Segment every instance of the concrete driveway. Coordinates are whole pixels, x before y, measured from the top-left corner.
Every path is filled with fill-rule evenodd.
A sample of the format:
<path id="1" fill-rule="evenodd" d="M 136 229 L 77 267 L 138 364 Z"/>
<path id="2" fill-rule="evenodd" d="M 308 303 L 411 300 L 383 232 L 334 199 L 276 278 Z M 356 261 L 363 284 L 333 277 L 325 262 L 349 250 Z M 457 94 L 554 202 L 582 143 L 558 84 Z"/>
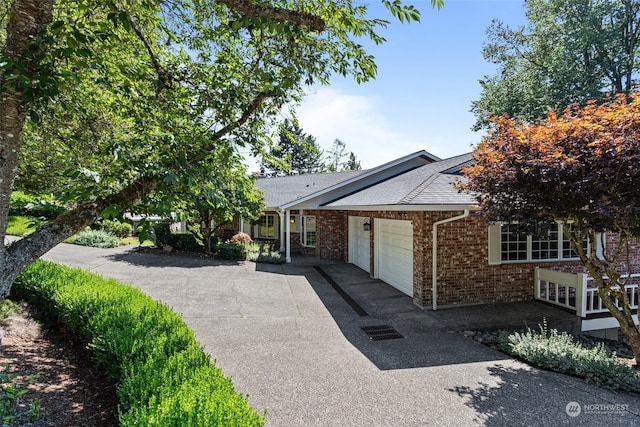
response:
<path id="1" fill-rule="evenodd" d="M 132 284 L 181 313 L 200 341 L 241 392 L 249 395 L 250 403 L 261 412 L 267 409 L 267 426 L 473 426 L 553 426 L 564 425 L 623 426 L 640 425 L 640 395 L 602 390 L 570 377 L 532 368 L 471 340 L 454 331 L 465 327 L 465 311 L 425 312 L 413 305 L 409 298 L 351 265 L 342 263 L 323 264 L 320 271 L 303 263 L 277 266 L 249 263 L 235 263 L 138 252 L 134 248 L 96 249 L 62 244 L 43 258 L 90 270 Z M 404 338 L 376 341 L 371 339 L 361 328 L 367 326 L 390 326 Z M 342 296 L 321 273 L 345 290 Z M 470 309 L 470 319 L 484 312 Z"/>

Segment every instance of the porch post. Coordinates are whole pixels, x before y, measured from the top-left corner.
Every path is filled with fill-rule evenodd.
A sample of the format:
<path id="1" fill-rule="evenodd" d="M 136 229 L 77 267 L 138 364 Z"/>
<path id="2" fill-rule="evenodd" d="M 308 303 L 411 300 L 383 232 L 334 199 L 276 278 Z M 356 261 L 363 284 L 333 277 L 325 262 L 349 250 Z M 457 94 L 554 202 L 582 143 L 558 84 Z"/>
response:
<path id="1" fill-rule="evenodd" d="M 279 224 L 280 246 L 279 251 L 284 251 L 285 249 L 284 234 L 285 236 L 285 227 L 283 227 L 284 223 L 284 211 L 281 210 L 278 212 L 279 216 Z M 285 226 L 288 227 L 288 224 Z"/>
<path id="2" fill-rule="evenodd" d="M 586 317 L 586 306 L 587 278 L 588 278 L 587 274 L 579 273 L 576 279 L 576 315 L 583 318 Z"/>
<path id="3" fill-rule="evenodd" d="M 286 211 L 285 225 L 286 223 L 286 258 L 285 258 L 287 263 L 291 263 L 291 256 L 290 251 L 291 253 L 290 230 L 291 225 L 290 218 L 290 211 L 288 208 Z"/>
<path id="4" fill-rule="evenodd" d="M 239 232 L 244 232 L 244 222 L 243 217 L 240 217 L 239 220 Z"/>
<path id="5" fill-rule="evenodd" d="M 539 267 L 536 266 L 534 269 L 534 298 L 537 300 L 541 299 L 540 284 L 540 276 Z"/>

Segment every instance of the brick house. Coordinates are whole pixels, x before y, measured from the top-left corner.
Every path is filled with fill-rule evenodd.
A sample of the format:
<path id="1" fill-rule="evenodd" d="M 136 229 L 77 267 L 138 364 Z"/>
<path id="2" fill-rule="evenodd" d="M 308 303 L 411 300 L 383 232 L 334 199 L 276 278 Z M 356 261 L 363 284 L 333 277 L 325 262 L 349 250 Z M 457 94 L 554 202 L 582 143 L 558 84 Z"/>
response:
<path id="1" fill-rule="evenodd" d="M 452 187 L 452 182 L 461 176 L 461 167 L 471 162 L 471 153 L 442 160 L 423 150 L 365 171 L 301 175 L 259 179 L 256 185 L 265 192 L 267 208 L 257 225 L 242 224 L 241 229 L 258 239 L 271 239 L 280 243 L 280 249 L 291 262 L 292 251 L 315 255 L 322 259 L 336 259 L 352 263 L 410 296 L 418 306 L 428 309 L 436 309 L 462 305 L 522 301 L 537 298 L 576 312 L 586 320 L 591 315 L 604 313 L 593 296 L 593 286 L 588 281 L 583 268 L 562 232 L 560 224 L 543 239 L 536 239 L 518 232 L 515 225 L 487 225 L 479 215 L 475 200 L 471 195 L 460 193 Z M 608 327 L 602 319 L 582 328 L 600 329 Z M 638 296 L 637 284 L 629 290 L 637 308 Z M 616 236 L 606 236 L 608 242 Z"/>

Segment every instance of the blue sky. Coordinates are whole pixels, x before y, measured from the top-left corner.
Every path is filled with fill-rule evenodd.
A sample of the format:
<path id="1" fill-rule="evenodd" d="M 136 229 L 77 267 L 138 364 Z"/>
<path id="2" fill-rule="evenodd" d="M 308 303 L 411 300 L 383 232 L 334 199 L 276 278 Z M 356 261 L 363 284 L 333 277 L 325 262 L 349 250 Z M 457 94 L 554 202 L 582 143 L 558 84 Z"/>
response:
<path id="1" fill-rule="evenodd" d="M 433 10 L 428 0 L 404 0 L 419 7 L 422 15 L 421 23 L 402 24 L 394 20 L 383 33 L 388 42 L 380 46 L 370 45 L 369 50 L 376 58 L 378 73 L 376 80 L 359 86 L 353 79 L 335 78 L 330 86 L 314 88 L 298 110 L 300 125 L 305 133 L 315 136 L 318 144 L 327 151 L 337 137 L 346 143 L 348 151 L 353 151 L 365 169 L 422 149 L 442 158 L 469 152 L 481 139 L 482 133 L 469 130 L 475 121 L 469 110 L 472 101 L 478 99 L 480 92 L 478 80 L 496 69 L 482 58 L 482 47 L 486 39 L 485 31 L 494 17 L 514 27 L 525 23 L 524 8 L 521 0 L 445 0 L 444 9 Z M 378 0 L 366 0 L 371 2 L 372 16 L 391 18 Z"/>

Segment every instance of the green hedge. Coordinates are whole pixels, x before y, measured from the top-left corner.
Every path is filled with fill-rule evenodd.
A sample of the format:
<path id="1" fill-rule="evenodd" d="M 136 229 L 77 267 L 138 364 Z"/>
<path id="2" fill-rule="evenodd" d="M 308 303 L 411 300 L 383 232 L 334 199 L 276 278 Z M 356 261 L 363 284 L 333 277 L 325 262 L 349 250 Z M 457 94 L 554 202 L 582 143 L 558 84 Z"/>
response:
<path id="1" fill-rule="evenodd" d="M 204 248 L 196 239 L 192 233 L 171 233 L 169 223 L 158 223 L 153 226 L 156 237 L 156 246 L 161 247 L 168 244 L 177 250 L 192 252 L 202 252 Z"/>
<path id="2" fill-rule="evenodd" d="M 110 234 L 119 238 L 126 238 L 131 236 L 133 230 L 133 226 L 126 222 L 121 222 L 117 220 L 102 220 L 95 223 L 92 228 L 105 231 Z"/>
<path id="3" fill-rule="evenodd" d="M 216 257 L 221 259 L 238 261 L 242 260 L 246 260 L 247 256 L 246 248 L 244 245 L 231 243 L 222 243 L 216 247 Z"/>
<path id="4" fill-rule="evenodd" d="M 124 426 L 264 426 L 264 418 L 248 405 L 247 399 L 235 390 L 231 381 L 211 361 L 208 355 L 195 339 L 195 335 L 175 312 L 133 287 L 122 284 L 112 279 L 104 279 L 92 273 L 39 260 L 20 275 L 14 286 L 15 293 L 58 316 L 68 327 L 86 338 L 98 364 L 119 383 L 118 392 L 120 403 L 120 424 Z"/>

